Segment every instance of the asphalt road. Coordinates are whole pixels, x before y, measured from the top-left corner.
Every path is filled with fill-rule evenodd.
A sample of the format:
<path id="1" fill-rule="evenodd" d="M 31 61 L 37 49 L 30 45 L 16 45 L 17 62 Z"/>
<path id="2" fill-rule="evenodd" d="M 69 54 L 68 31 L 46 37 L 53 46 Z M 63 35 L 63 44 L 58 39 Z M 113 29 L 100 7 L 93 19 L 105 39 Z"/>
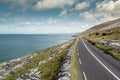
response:
<path id="1" fill-rule="evenodd" d="M 104 53 L 104 52 L 93 46 L 85 40 L 81 38 L 80 38 L 78 42 L 77 53 L 77 62 L 78 66 L 79 78 L 81 80 L 120 80 L 120 61 L 118 61 L 109 55 Z"/>

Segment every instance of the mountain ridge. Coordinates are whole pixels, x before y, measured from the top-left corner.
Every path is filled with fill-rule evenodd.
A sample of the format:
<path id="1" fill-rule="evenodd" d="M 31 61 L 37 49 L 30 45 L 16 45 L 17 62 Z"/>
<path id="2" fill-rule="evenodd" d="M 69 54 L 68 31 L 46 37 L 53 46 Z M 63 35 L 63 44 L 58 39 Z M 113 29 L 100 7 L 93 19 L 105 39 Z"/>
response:
<path id="1" fill-rule="evenodd" d="M 102 29 L 106 29 L 106 27 L 113 28 L 114 27 L 120 27 L 119 25 L 120 23 L 120 18 L 113 20 L 102 23 L 92 27 L 93 28 L 87 29 L 90 30 L 95 30 Z M 109 27 L 109 26 L 110 26 L 111 27 Z"/>

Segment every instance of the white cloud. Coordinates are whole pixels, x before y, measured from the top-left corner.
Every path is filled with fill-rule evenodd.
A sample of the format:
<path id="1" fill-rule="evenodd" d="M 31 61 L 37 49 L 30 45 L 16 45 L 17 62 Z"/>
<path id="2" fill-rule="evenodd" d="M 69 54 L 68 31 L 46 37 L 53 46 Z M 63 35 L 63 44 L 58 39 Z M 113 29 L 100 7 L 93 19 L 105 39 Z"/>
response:
<path id="1" fill-rule="evenodd" d="M 18 23 L 24 22 L 28 20 L 27 19 L 23 17 L 15 17 L 13 20 L 13 22 Z"/>
<path id="2" fill-rule="evenodd" d="M 63 27 L 64 30 L 69 31 L 70 29 L 70 27 L 65 27 L 67 26 Z"/>
<path id="3" fill-rule="evenodd" d="M 104 17 L 99 20 L 98 20 L 97 24 L 98 24 L 108 21 L 113 20 L 119 18 L 114 16 L 113 16 L 109 14 L 108 15 L 104 15 Z"/>
<path id="4" fill-rule="evenodd" d="M 90 28 L 90 26 L 88 24 L 79 22 L 80 21 L 74 21 L 72 22 L 67 22 L 63 25 L 62 23 L 61 27 L 63 31 L 63 32 L 70 33 L 79 33 L 84 31 Z M 73 26 L 74 26 L 74 27 L 73 28 Z"/>
<path id="5" fill-rule="evenodd" d="M 60 14 L 59 17 L 66 16 L 67 14 L 67 10 L 63 10 Z"/>
<path id="6" fill-rule="evenodd" d="M 120 15 L 120 0 L 115 1 L 111 0 L 104 0 L 106 1 L 99 2 L 97 3 L 95 9 L 92 9 L 89 11 L 84 12 L 80 14 L 80 17 L 84 18 L 86 20 L 98 20 L 98 24 L 99 23 L 100 23 L 111 20 L 118 18 Z M 97 19 L 99 18 L 100 20 Z"/>
<path id="7" fill-rule="evenodd" d="M 87 20 L 94 20 L 95 14 L 88 11 L 85 12 L 84 11 L 81 15 L 80 13 L 80 17 L 82 17 Z"/>
<path id="8" fill-rule="evenodd" d="M 0 2 L 2 2 L 6 4 L 6 2 L 9 7 L 10 10 L 19 11 L 25 12 L 27 10 L 32 8 L 30 7 L 34 5 L 32 4 L 38 1 L 36 0 L 1 0 Z M 9 4 L 10 5 L 8 5 L 8 4 Z"/>
<path id="9" fill-rule="evenodd" d="M 45 22 L 48 24 L 56 24 L 61 22 L 61 19 L 54 19 L 51 17 Z"/>
<path id="10" fill-rule="evenodd" d="M 88 7 L 89 6 L 91 5 L 87 2 L 83 2 L 81 3 L 76 4 L 75 9 L 76 10 L 81 10 Z"/>
<path id="11" fill-rule="evenodd" d="M 120 17 L 120 0 L 114 1 L 110 0 L 108 1 L 104 1 L 100 3 L 97 3 L 96 8 L 99 12 L 107 13 L 108 14 L 119 15 Z"/>
<path id="12" fill-rule="evenodd" d="M 38 1 L 37 3 L 33 8 L 33 9 L 38 10 L 43 10 L 57 8 L 64 8 L 64 6 L 70 6 L 74 4 L 74 0 L 68 0 L 70 1 L 66 0 L 40 0 L 42 1 Z"/>
<path id="13" fill-rule="evenodd" d="M 100 22 L 103 22 L 115 19 L 119 17 L 120 15 L 120 0 L 112 1 L 114 0 L 106 0 L 108 1 L 104 1 L 100 3 L 97 3 L 96 6 L 96 17 L 98 13 L 98 17 L 99 16 L 103 17 Z"/>
<path id="14" fill-rule="evenodd" d="M 43 24 L 39 22 L 27 21 L 25 23 L 24 21 L 22 25 L 25 26 L 41 26 Z"/>
<path id="15" fill-rule="evenodd" d="M 30 17 L 21 16 L 13 18 L 13 22 L 18 22 L 18 23 L 22 22 L 31 21 L 36 21 L 38 20 L 34 17 Z"/>
<path id="16" fill-rule="evenodd" d="M 11 13 L 9 12 L 7 12 L 2 15 L 3 17 L 7 17 L 11 15 Z"/>
<path id="17" fill-rule="evenodd" d="M 74 8 L 70 8 L 69 11 L 72 12 L 74 11 Z"/>
<path id="18" fill-rule="evenodd" d="M 67 26 L 63 26 L 61 27 L 62 29 L 61 28 L 62 33 L 72 33 L 72 29 L 71 31 L 72 28 Z"/>
<path id="19" fill-rule="evenodd" d="M 38 27 L 43 25 L 45 23 L 43 23 L 39 21 L 34 17 L 27 18 L 25 17 L 17 17 L 13 19 L 13 23 L 22 27 L 22 26 L 25 27 L 31 26 Z"/>
<path id="20" fill-rule="evenodd" d="M 0 23 L 4 23 L 8 21 L 4 18 L 0 18 Z"/>

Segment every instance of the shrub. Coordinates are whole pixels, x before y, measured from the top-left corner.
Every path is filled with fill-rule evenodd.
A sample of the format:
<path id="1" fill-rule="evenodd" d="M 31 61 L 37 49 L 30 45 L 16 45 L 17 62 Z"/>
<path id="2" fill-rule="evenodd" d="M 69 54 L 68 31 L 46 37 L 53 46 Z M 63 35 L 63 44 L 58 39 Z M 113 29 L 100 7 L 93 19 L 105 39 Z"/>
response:
<path id="1" fill-rule="evenodd" d="M 102 33 L 102 36 L 106 36 L 108 34 L 106 33 Z"/>
<path id="2" fill-rule="evenodd" d="M 96 36 L 100 34 L 98 33 L 97 31 L 95 34 Z"/>

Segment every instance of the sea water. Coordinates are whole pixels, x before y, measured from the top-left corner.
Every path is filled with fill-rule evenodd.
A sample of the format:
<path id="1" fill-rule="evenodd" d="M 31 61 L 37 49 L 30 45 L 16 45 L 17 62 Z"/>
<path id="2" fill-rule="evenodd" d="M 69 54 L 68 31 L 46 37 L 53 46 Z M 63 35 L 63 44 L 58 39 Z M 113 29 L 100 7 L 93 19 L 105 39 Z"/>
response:
<path id="1" fill-rule="evenodd" d="M 0 62 L 2 62 L 12 59 L 20 57 L 33 53 L 35 51 L 44 49 L 52 46 L 55 45 L 62 43 L 69 40 L 73 38 L 72 35 L 73 34 L 0 34 Z"/>

